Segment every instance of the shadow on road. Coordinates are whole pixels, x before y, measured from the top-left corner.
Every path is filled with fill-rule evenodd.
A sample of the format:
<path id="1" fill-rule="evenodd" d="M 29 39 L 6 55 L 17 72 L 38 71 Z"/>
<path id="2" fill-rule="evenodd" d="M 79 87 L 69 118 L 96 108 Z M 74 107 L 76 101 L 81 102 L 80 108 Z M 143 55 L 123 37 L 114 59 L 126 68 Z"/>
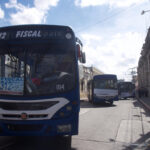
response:
<path id="1" fill-rule="evenodd" d="M 134 107 L 138 107 L 144 109 L 145 111 L 141 113 L 143 114 L 150 117 L 150 113 L 149 110 L 144 107 L 138 100 L 134 99 L 132 100 L 133 102 Z"/>
<path id="2" fill-rule="evenodd" d="M 60 145 L 55 138 L 43 136 L 38 136 L 40 137 L 15 137 L 14 136 L 15 140 L 14 144 L 7 148 L 7 150 L 67 150 L 65 145 L 60 144 L 62 145 Z M 71 150 L 77 150 L 73 148 L 72 148 Z"/>
<path id="3" fill-rule="evenodd" d="M 146 133 L 148 134 L 142 135 L 141 136 L 136 142 L 129 144 L 127 143 L 122 146 L 123 148 L 120 150 L 150 150 L 150 132 Z M 113 139 L 109 139 L 110 142 L 117 142 Z"/>
<path id="4" fill-rule="evenodd" d="M 143 150 L 150 150 L 150 132 L 149 132 L 145 134 L 141 134 L 141 136 L 136 142 L 132 143 L 129 145 L 128 146 L 126 145 L 122 146 L 124 147 L 123 150 L 138 150 L 136 149 Z M 138 100 L 134 99 L 132 99 L 134 107 L 138 107 L 143 109 L 143 107 L 145 111 L 140 113 L 144 114 L 146 116 L 150 117 L 150 112 L 146 109 L 145 108 Z M 141 116 L 136 116 L 138 117 L 139 117 Z M 137 115 L 133 115 L 135 116 Z"/>
<path id="5" fill-rule="evenodd" d="M 124 98 L 126 99 L 122 98 L 118 100 L 121 101 L 127 101 L 132 99 L 130 98 Z"/>
<path id="6" fill-rule="evenodd" d="M 138 150 L 136 149 L 143 150 L 150 150 L 150 132 L 146 133 L 148 134 L 142 135 L 141 136 L 136 142 L 131 144 L 128 146 L 124 146 L 124 149 L 122 150 Z"/>
<path id="7" fill-rule="evenodd" d="M 115 104 L 111 105 L 108 103 L 102 103 L 94 104 L 90 103 L 87 101 L 81 101 L 80 104 L 80 108 L 105 108 L 109 107 L 107 108 L 112 107 L 116 107 L 116 105 Z"/>

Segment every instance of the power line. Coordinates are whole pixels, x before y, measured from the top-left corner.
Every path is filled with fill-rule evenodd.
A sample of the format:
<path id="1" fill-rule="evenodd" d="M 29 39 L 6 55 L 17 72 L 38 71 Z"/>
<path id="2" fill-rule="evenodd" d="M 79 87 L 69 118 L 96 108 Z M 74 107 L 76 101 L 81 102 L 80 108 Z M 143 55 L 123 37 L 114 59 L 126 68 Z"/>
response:
<path id="1" fill-rule="evenodd" d="M 76 33 L 78 33 L 84 30 L 88 30 L 87 29 L 92 27 L 96 25 L 104 22 L 110 19 L 111 19 L 116 16 L 130 9 L 135 6 L 137 5 L 135 4 L 133 4 L 133 5 L 126 9 L 119 11 L 116 13 L 112 14 L 112 15 L 105 18 L 101 20 L 100 20 L 97 22 L 91 25 L 89 25 L 83 28 L 79 29 Z"/>

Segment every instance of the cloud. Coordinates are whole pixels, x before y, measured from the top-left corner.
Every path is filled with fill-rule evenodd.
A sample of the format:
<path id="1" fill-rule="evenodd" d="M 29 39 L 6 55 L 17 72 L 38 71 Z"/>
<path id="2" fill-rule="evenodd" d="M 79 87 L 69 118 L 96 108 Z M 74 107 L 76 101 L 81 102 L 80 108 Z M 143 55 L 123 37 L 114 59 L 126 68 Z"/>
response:
<path id="1" fill-rule="evenodd" d="M 17 0 L 9 0 L 9 2 L 5 4 L 6 9 L 15 8 L 16 12 L 17 13 L 14 13 L 10 14 L 10 23 L 13 24 L 33 24 L 44 23 L 46 19 L 46 16 L 51 7 L 53 7 L 57 6 L 59 0 L 43 0 L 41 3 L 41 0 L 34 0 L 34 6 L 32 7 L 26 6 L 22 4 L 17 2 Z"/>
<path id="2" fill-rule="evenodd" d="M 52 5 L 53 7 L 57 6 L 57 4 L 59 0 L 42 0 L 42 3 L 41 0 L 34 0 L 34 4 L 37 9 L 44 10 L 48 10 Z"/>
<path id="3" fill-rule="evenodd" d="M 4 12 L 0 6 L 0 19 L 3 19 L 5 14 L 4 13 Z"/>
<path id="4" fill-rule="evenodd" d="M 136 62 L 136 58 L 135 58 L 131 56 L 131 58 L 124 58 L 121 60 L 119 61 L 121 62 L 117 62 L 116 65 L 117 69 L 118 67 L 121 68 L 126 68 L 126 66 L 130 66 L 131 64 L 135 64 Z"/>
<path id="5" fill-rule="evenodd" d="M 85 7 L 91 6 L 106 5 L 118 7 L 127 7 L 132 5 L 133 4 L 139 4 L 149 1 L 147 0 L 75 0 L 75 4 L 76 6 Z"/>
<path id="6" fill-rule="evenodd" d="M 85 34 L 81 34 L 81 38 L 84 42 L 84 50 L 86 53 L 87 62 L 86 65 L 89 66 L 93 65 L 94 66 L 106 73 L 108 73 L 117 74 L 121 79 L 123 76 L 124 72 L 128 70 L 129 68 L 137 66 L 137 64 L 141 49 L 143 41 L 141 34 L 137 32 L 127 32 L 123 33 L 118 33 L 110 35 L 109 34 L 110 40 L 108 40 L 105 36 L 103 39 L 102 34 L 100 38 L 96 35 Z M 93 43 L 93 41 L 97 42 Z M 91 39 L 92 36 L 92 41 Z"/>
<path id="7" fill-rule="evenodd" d="M 146 6 L 150 3 L 145 4 L 144 2 L 144 4 L 133 7 L 126 12 L 122 13 L 115 18 L 111 21 L 110 26 L 104 26 L 103 24 L 99 24 L 99 27 L 94 26 L 94 28 L 90 29 L 86 32 L 86 30 L 82 31 L 80 34 L 81 39 L 83 42 L 84 46 L 84 50 L 86 53 L 87 60 L 87 64 L 88 66 L 92 65 L 95 66 L 101 70 L 106 73 L 113 73 L 117 74 L 119 78 L 127 78 L 127 74 L 129 74 L 129 69 L 138 65 L 138 61 L 140 56 L 141 49 L 145 39 L 146 33 L 144 16 L 140 16 L 141 10 L 149 10 Z M 99 34 L 100 36 L 98 40 L 98 38 Z M 96 39 L 93 38 L 96 37 Z M 84 34 L 87 33 L 89 34 Z"/>

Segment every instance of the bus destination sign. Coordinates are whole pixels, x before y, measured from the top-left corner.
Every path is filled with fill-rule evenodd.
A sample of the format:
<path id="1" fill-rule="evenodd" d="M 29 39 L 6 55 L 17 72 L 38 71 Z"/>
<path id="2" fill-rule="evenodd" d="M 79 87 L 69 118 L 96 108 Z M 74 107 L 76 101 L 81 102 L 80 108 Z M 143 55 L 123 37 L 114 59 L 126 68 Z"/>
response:
<path id="1" fill-rule="evenodd" d="M 66 33 L 62 31 L 55 31 L 51 30 L 47 31 L 39 30 L 21 30 L 19 31 L 14 31 L 10 32 L 10 31 L 7 32 L 3 31 L 5 32 L 0 32 L 0 40 L 18 39 L 35 39 L 33 38 L 39 39 L 37 38 L 42 39 L 62 39 L 66 38 L 66 34 L 65 36 Z"/>

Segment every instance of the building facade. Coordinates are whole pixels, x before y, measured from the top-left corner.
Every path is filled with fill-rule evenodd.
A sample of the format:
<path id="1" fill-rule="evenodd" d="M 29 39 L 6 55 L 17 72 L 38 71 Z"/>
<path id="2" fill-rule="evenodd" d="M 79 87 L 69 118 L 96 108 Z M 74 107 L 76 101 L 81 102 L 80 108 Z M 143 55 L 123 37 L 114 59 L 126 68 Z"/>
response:
<path id="1" fill-rule="evenodd" d="M 105 74 L 103 72 L 98 69 L 94 67 L 87 67 L 83 65 L 80 65 L 79 67 L 80 81 L 80 94 L 81 100 L 83 98 L 87 98 L 87 84 L 89 80 L 94 76 L 92 75 Z"/>
<path id="2" fill-rule="evenodd" d="M 141 94 L 142 92 L 142 95 L 147 96 L 149 96 L 150 98 L 150 29 L 149 27 L 145 41 L 145 43 L 144 43 L 141 51 L 141 55 L 139 59 L 137 73 L 138 71 L 138 90 L 140 93 Z"/>

